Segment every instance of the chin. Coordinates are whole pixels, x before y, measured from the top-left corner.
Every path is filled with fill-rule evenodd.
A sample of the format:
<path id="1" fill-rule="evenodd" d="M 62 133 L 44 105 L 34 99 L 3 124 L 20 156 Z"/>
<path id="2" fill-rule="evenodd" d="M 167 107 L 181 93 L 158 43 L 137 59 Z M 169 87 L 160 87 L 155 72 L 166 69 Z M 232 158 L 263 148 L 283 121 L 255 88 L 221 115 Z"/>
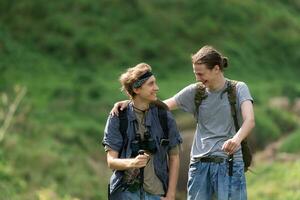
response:
<path id="1" fill-rule="evenodd" d="M 157 99 L 156 95 L 155 97 L 151 98 L 151 101 L 156 101 Z"/>
<path id="2" fill-rule="evenodd" d="M 206 86 L 204 87 L 209 87 L 209 85 L 208 81 L 203 81 L 205 82 L 201 82 Z"/>

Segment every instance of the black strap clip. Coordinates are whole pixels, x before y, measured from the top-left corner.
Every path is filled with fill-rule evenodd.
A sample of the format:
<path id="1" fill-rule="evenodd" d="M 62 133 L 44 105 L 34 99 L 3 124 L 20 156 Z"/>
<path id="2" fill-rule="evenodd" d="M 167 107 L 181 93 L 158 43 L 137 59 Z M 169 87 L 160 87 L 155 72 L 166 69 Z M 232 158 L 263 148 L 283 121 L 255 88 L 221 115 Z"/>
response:
<path id="1" fill-rule="evenodd" d="M 160 141 L 160 145 L 163 146 L 168 146 L 170 141 L 168 140 L 170 139 L 162 138 Z"/>
<path id="2" fill-rule="evenodd" d="M 229 171 L 228 173 L 230 177 L 231 176 L 233 175 L 233 155 L 229 155 L 228 157 Z"/>

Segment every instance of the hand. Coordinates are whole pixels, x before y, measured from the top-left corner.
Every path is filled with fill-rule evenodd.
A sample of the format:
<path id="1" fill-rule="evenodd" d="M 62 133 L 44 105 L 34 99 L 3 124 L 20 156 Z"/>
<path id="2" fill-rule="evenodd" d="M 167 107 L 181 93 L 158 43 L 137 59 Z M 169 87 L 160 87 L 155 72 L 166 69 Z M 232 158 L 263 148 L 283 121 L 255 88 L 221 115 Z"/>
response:
<path id="1" fill-rule="evenodd" d="M 124 100 L 122 101 L 116 102 L 113 107 L 111 111 L 110 112 L 111 115 L 114 116 L 118 116 L 119 114 L 119 109 L 121 110 L 125 109 L 128 105 L 130 101 L 128 100 Z"/>
<path id="2" fill-rule="evenodd" d="M 175 200 L 175 196 L 173 197 L 168 196 L 164 197 L 161 197 L 160 200 Z"/>
<path id="3" fill-rule="evenodd" d="M 230 139 L 224 142 L 223 147 L 222 145 L 222 150 L 226 152 L 229 155 L 234 154 L 237 150 L 240 145 L 241 141 L 237 138 L 233 138 L 231 139 Z"/>
<path id="4" fill-rule="evenodd" d="M 146 166 L 150 158 L 149 154 L 144 153 L 143 155 L 139 155 L 135 157 L 132 161 L 130 165 L 133 168 L 141 168 Z"/>

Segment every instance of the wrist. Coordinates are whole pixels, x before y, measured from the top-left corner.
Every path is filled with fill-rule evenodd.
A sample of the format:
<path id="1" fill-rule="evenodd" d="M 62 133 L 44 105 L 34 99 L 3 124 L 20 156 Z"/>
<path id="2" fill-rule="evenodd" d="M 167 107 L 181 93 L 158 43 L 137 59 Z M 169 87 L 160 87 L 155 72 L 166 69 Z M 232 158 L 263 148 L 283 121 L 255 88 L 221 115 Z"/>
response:
<path id="1" fill-rule="evenodd" d="M 167 198 L 170 199 L 175 199 L 175 192 L 168 192 L 166 195 Z"/>
<path id="2" fill-rule="evenodd" d="M 238 136 L 240 135 L 235 135 L 233 138 L 233 140 L 240 144 L 242 142 L 242 138 L 240 137 Z"/>
<path id="3" fill-rule="evenodd" d="M 134 166 L 134 159 L 130 158 L 128 161 L 127 165 L 126 166 L 127 170 L 128 169 L 134 168 L 135 164 Z"/>

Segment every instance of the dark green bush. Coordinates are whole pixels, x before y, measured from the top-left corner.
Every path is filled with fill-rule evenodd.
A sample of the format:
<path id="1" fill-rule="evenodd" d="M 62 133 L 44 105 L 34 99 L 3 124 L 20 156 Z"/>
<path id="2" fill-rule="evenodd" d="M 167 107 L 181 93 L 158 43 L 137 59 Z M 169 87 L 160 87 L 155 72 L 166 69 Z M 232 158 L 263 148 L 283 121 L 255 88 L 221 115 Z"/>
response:
<path id="1" fill-rule="evenodd" d="M 279 128 L 281 133 L 284 134 L 288 133 L 296 129 L 297 128 L 299 123 L 298 120 L 294 114 L 290 112 L 283 110 L 272 108 L 268 108 L 267 110 L 267 114 L 268 116 L 273 122 Z"/>
<path id="2" fill-rule="evenodd" d="M 265 147 L 268 144 L 274 141 L 279 138 L 281 134 L 280 131 L 279 127 L 275 124 L 273 123 L 272 119 L 270 119 L 267 113 L 263 109 L 257 108 L 255 111 L 256 125 L 254 130 L 253 133 L 255 137 L 255 145 L 257 149 L 261 149 Z"/>
<path id="3" fill-rule="evenodd" d="M 299 153 L 300 151 L 300 147 L 299 143 L 300 139 L 300 129 L 297 129 L 297 130 L 293 132 L 285 138 L 284 142 L 282 143 L 280 147 L 280 151 L 290 153 Z"/>
<path id="4" fill-rule="evenodd" d="M 292 102 L 297 98 L 300 97 L 300 87 L 293 82 L 287 83 L 282 86 L 282 94 L 283 96 L 287 96 Z"/>

